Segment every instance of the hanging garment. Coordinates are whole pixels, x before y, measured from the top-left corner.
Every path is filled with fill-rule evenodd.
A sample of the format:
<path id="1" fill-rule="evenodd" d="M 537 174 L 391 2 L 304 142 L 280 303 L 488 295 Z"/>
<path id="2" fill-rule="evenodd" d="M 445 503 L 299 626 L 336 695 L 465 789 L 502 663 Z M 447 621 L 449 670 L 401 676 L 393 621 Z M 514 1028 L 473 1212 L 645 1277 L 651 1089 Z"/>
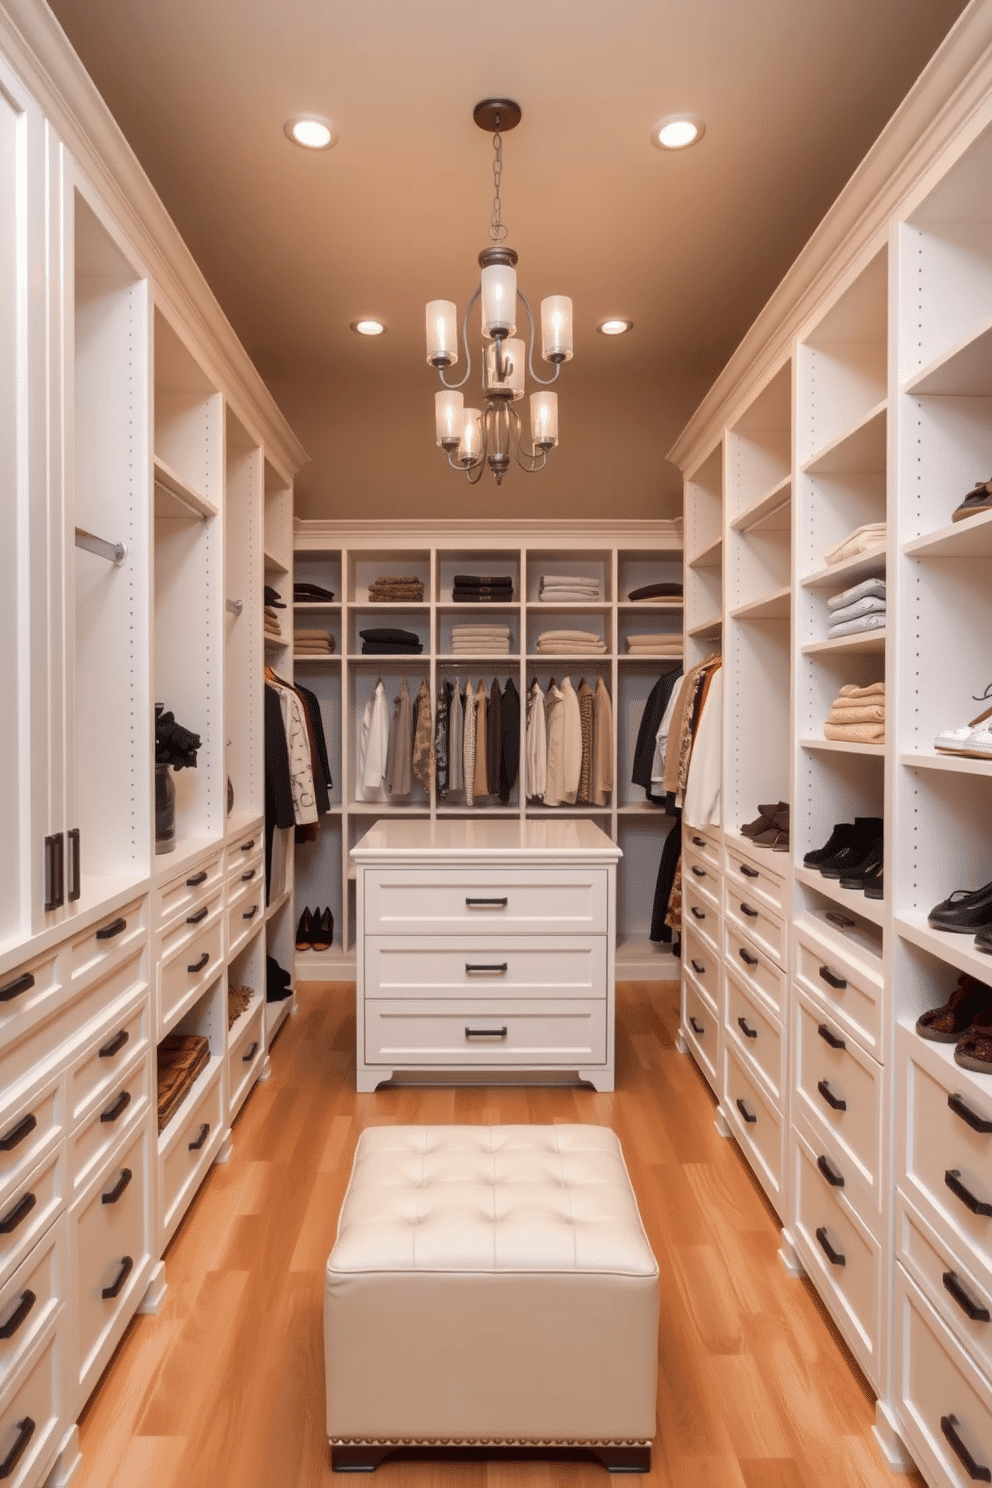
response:
<path id="1" fill-rule="evenodd" d="M 328 754 L 322 714 L 318 698 L 313 692 L 297 684 L 296 689 L 307 707 L 316 744 L 317 760 L 324 785 L 324 793 L 327 799 L 326 804 L 321 806 L 321 796 L 319 790 L 317 799 L 318 809 L 322 814 L 330 808 L 330 792 L 333 787 L 333 783 Z"/>
<path id="2" fill-rule="evenodd" d="M 311 822 L 300 823 L 296 827 L 295 839 L 297 843 L 317 841 L 319 826 L 318 826 L 320 811 L 329 809 L 329 799 L 326 791 L 323 787 L 323 780 L 318 757 L 315 731 L 309 709 L 299 690 L 295 687 L 291 689 L 299 704 L 305 726 L 308 748 L 308 754 L 313 786 L 314 806 L 317 817 Z"/>
<path id="3" fill-rule="evenodd" d="M 721 826 L 721 777 L 723 702 L 723 667 L 715 670 L 705 702 L 700 715 L 689 765 L 683 810 L 683 820 L 693 827 Z"/>
<path id="4" fill-rule="evenodd" d="M 672 717 L 663 783 L 665 792 L 681 803 L 692 745 L 693 729 L 700 693 L 710 669 L 719 661 L 719 656 L 711 655 L 687 673 Z"/>
<path id="5" fill-rule="evenodd" d="M 358 749 L 355 788 L 356 800 L 381 800 L 387 758 L 389 725 L 384 687 L 380 678 L 366 705 L 361 722 Z"/>
<path id="6" fill-rule="evenodd" d="M 507 678 L 502 697 L 502 728 L 500 754 L 499 795 L 502 804 L 508 803 L 519 774 L 520 740 L 520 699 L 512 678 Z"/>
<path id="7" fill-rule="evenodd" d="M 434 736 L 435 777 L 438 797 L 443 800 L 447 798 L 449 787 L 449 764 L 448 760 L 450 707 L 452 688 L 450 681 L 444 680 L 438 688 L 437 707 Z"/>
<path id="8" fill-rule="evenodd" d="M 695 699 L 688 728 L 688 739 L 683 738 L 679 761 L 679 774 L 678 787 L 675 794 L 675 803 L 679 808 L 683 808 L 685 792 L 688 781 L 688 774 L 700 719 L 710 691 L 714 677 L 720 669 L 720 663 L 718 659 L 704 669 L 700 686 Z"/>
<path id="9" fill-rule="evenodd" d="M 676 682 L 673 688 L 655 738 L 655 749 L 651 772 L 652 794 L 663 798 L 663 786 L 664 770 L 671 720 L 678 702 L 678 698 L 684 682 L 684 674 L 678 673 Z"/>
<path id="10" fill-rule="evenodd" d="M 486 738 L 486 761 L 487 777 L 491 794 L 497 793 L 500 786 L 501 762 L 502 708 L 502 696 L 499 685 L 498 679 L 494 678 L 490 692 L 488 704 Z"/>
<path id="11" fill-rule="evenodd" d="M 448 783 L 449 793 L 458 792 L 464 790 L 464 715 L 462 697 L 457 677 L 454 683 L 451 699 L 448 728 Z"/>
<path id="12" fill-rule="evenodd" d="M 390 796 L 403 796 L 411 794 L 413 784 L 412 765 L 413 741 L 413 722 L 411 701 L 407 681 L 404 677 L 394 704 L 394 711 L 388 741 L 385 770 L 385 784 Z"/>
<path id="13" fill-rule="evenodd" d="M 562 803 L 564 786 L 564 770 L 565 718 L 562 692 L 553 681 L 549 685 L 546 702 L 547 757 L 544 799 L 546 806 L 557 806 Z"/>
<path id="14" fill-rule="evenodd" d="M 591 803 L 593 742 L 594 728 L 595 694 L 584 677 L 580 681 L 577 691 L 580 718 L 581 752 L 580 777 L 576 799 L 579 803 Z"/>
<path id="15" fill-rule="evenodd" d="M 467 679 L 464 704 L 463 741 L 463 764 L 465 803 L 469 806 L 474 805 L 475 754 L 476 742 L 475 716 L 476 710 L 476 701 L 470 680 Z"/>
<path id="16" fill-rule="evenodd" d="M 488 711 L 488 700 L 483 680 L 480 680 L 476 698 L 475 723 L 475 771 L 474 792 L 476 797 L 484 797 L 490 793 L 487 765 Z"/>
<path id="17" fill-rule="evenodd" d="M 544 798 L 547 776 L 547 755 L 548 749 L 546 723 L 545 697 L 536 678 L 528 695 L 526 735 L 526 793 L 531 799 L 540 800 Z"/>
<path id="18" fill-rule="evenodd" d="M 581 771 L 581 720 L 577 696 L 570 679 L 567 675 L 560 686 L 564 710 L 563 768 L 563 782 L 562 799 L 565 804 L 575 804 Z"/>
<path id="19" fill-rule="evenodd" d="M 280 707 L 287 742 L 295 823 L 298 827 L 318 821 L 314 790 L 311 747 L 303 703 L 291 687 L 280 683 L 273 683 L 279 697 Z"/>
<path id="20" fill-rule="evenodd" d="M 673 824 L 666 835 L 659 864 L 653 903 L 650 939 L 656 943 L 670 943 L 673 938 L 672 928 L 666 923 L 673 889 L 681 858 L 681 812 L 675 811 Z"/>
<path id="21" fill-rule="evenodd" d="M 614 785 L 615 765 L 613 734 L 613 715 L 610 694 L 601 676 L 597 681 L 594 702 L 593 752 L 591 771 L 591 803 L 598 806 L 605 805 Z"/>
<path id="22" fill-rule="evenodd" d="M 631 782 L 643 787 L 648 800 L 660 802 L 665 799 L 664 779 L 654 779 L 653 770 L 656 743 L 659 727 L 682 675 L 681 669 L 676 667 L 661 674 L 652 688 L 644 705 L 635 745 Z"/>
<path id="23" fill-rule="evenodd" d="M 273 881 L 272 874 L 273 837 L 276 828 L 286 829 L 292 827 L 295 822 L 287 740 L 282 716 L 280 698 L 274 687 L 266 684 L 264 688 L 264 744 L 265 754 L 264 809 L 266 852 L 266 885 L 267 903 Z"/>
<path id="24" fill-rule="evenodd" d="M 414 734 L 412 768 L 414 776 L 429 796 L 433 769 L 432 739 L 433 725 L 431 699 L 426 679 L 422 678 L 415 703 Z"/>

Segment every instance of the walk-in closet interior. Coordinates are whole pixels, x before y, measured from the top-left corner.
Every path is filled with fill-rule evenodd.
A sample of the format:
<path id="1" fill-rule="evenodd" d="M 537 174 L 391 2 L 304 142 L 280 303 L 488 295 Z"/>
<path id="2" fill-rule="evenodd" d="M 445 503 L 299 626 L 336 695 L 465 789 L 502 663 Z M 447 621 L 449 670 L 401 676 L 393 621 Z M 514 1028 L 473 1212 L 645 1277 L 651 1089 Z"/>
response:
<path id="1" fill-rule="evenodd" d="M 494 53 L 487 24 L 442 5 L 319 8 L 301 0 L 179 11 L 158 1 L 0 0 L 0 692 L 0 1480 L 18 1488 L 320 1483 L 344 1465 L 411 1482 L 598 1481 L 606 1463 L 671 1488 L 872 1488 L 896 1480 L 942 1488 L 992 1481 L 992 273 L 992 0 L 711 0 L 696 6 L 509 4 L 520 55 Z M 543 1143 L 621 1141 L 621 1206 L 660 1277 L 656 1432 L 356 1431 L 336 1440 L 326 1388 L 358 1397 L 370 1328 L 359 1329 L 353 1380 L 335 1350 L 324 1278 L 371 1129 L 397 1127 L 410 1189 L 389 1222 L 441 1295 L 467 1253 L 431 1227 L 429 1158 L 464 1127 Z M 508 1272 L 629 1276 L 617 1259 L 580 1259 L 596 1183 L 564 1160 L 520 1227 L 523 1248 L 554 1214 L 556 1256 Z M 455 388 L 474 346 L 480 264 L 485 335 L 481 391 Z M 492 295 L 519 250 L 520 301 L 512 327 Z M 620 1313 L 581 1339 L 593 1359 Z M 473 1233 L 483 1180 L 458 1222 Z"/>

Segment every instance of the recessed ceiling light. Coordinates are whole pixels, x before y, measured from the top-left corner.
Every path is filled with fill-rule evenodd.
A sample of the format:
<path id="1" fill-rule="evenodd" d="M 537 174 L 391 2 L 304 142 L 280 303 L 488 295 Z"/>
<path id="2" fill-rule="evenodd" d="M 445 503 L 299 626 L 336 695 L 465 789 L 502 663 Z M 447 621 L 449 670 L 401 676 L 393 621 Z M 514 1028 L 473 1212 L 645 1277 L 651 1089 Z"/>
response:
<path id="1" fill-rule="evenodd" d="M 300 115 L 287 120 L 284 126 L 284 133 L 295 143 L 307 149 L 318 150 L 329 148 L 337 143 L 337 135 L 332 125 L 327 120 L 315 115 Z"/>
<path id="2" fill-rule="evenodd" d="M 652 142 L 660 148 L 671 150 L 683 149 L 699 141 L 705 132 L 705 126 L 702 120 L 690 115 L 685 114 L 670 116 L 660 121 L 652 130 Z"/>
<path id="3" fill-rule="evenodd" d="M 383 334 L 386 328 L 383 322 L 373 318 L 363 318 L 351 323 L 351 328 L 360 335 L 373 337 Z"/>
<path id="4" fill-rule="evenodd" d="M 603 334 L 609 336 L 619 336 L 629 331 L 632 327 L 632 321 L 620 318 L 609 318 L 599 323 L 597 329 Z"/>

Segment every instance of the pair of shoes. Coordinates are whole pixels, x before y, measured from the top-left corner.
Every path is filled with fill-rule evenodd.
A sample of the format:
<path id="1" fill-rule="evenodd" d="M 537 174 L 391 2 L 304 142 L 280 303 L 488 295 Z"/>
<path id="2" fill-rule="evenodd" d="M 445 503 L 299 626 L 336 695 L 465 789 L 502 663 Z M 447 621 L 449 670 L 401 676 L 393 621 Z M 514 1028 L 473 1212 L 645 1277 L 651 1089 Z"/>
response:
<path id="1" fill-rule="evenodd" d="M 324 951 L 330 948 L 333 942 L 334 919 L 329 907 L 322 910 L 318 908 L 312 912 L 305 907 L 299 919 L 296 935 L 295 948 L 301 951 L 309 949 Z"/>
<path id="2" fill-rule="evenodd" d="M 779 803 L 775 808 L 759 807 L 759 811 L 767 815 L 768 825 L 759 831 L 747 834 L 755 846 L 776 851 L 785 851 L 789 850 L 790 809 L 788 803 Z"/>
<path id="3" fill-rule="evenodd" d="M 976 938 L 976 947 L 984 951 L 992 951 L 992 882 L 974 891 L 958 890 L 936 905 L 928 914 L 928 923 L 936 929 L 962 934 L 974 934 Z"/>
<path id="4" fill-rule="evenodd" d="M 952 522 L 957 522 L 966 518 L 992 509 L 992 480 L 985 482 L 979 481 L 952 514 Z"/>
<path id="5" fill-rule="evenodd" d="M 804 855 L 804 867 L 817 869 L 824 877 L 838 880 L 842 888 L 865 891 L 866 897 L 877 899 L 883 898 L 882 880 L 883 820 L 872 817 L 836 824 L 824 846 Z"/>
<path id="6" fill-rule="evenodd" d="M 974 758 L 992 758 L 992 727 L 988 722 L 992 717 L 992 705 L 964 727 L 942 731 L 935 739 L 934 746 L 937 751 L 951 753 Z M 992 695 L 992 683 L 980 697 L 974 696 L 975 701 L 987 701 Z"/>
<path id="7" fill-rule="evenodd" d="M 758 804 L 759 815 L 755 820 L 741 826 L 740 831 L 743 836 L 753 839 L 774 827 L 776 814 L 782 812 L 788 813 L 789 807 L 788 803 L 780 801 L 776 804 Z"/>
<path id="8" fill-rule="evenodd" d="M 942 1007 L 925 1012 L 917 1019 L 916 1030 L 922 1037 L 939 1042 L 955 1044 L 954 1060 L 963 1067 L 987 1074 L 992 1074 L 992 988 L 967 974 L 961 974 L 948 1002 Z"/>
<path id="9" fill-rule="evenodd" d="M 277 1002 L 289 998 L 293 992 L 291 974 L 282 968 L 274 958 L 270 956 L 266 958 L 266 1002 Z"/>

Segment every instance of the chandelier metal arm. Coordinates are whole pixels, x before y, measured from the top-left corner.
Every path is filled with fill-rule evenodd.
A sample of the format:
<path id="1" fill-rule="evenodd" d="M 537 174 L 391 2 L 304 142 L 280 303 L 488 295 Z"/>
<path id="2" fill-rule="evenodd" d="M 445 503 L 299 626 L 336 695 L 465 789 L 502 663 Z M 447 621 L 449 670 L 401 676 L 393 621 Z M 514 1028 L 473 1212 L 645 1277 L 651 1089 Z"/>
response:
<path id="1" fill-rule="evenodd" d="M 535 321 L 530 304 L 523 292 L 518 287 L 516 296 L 523 303 L 527 313 L 530 329 L 528 352 L 528 362 L 530 374 L 533 381 L 543 386 L 550 386 L 558 380 L 562 363 L 556 363 L 554 374 L 551 378 L 543 379 L 536 374 L 533 363 L 533 353 L 535 338 Z"/>
<path id="2" fill-rule="evenodd" d="M 477 287 L 466 307 L 462 323 L 462 340 L 465 352 L 466 362 L 466 368 L 463 376 L 458 382 L 449 382 L 445 377 L 443 368 L 438 368 L 439 377 L 443 386 L 453 390 L 458 389 L 465 385 L 471 375 L 472 365 L 468 337 L 468 323 L 470 313 L 481 293 L 481 288 Z"/>
<path id="3" fill-rule="evenodd" d="M 547 461 L 547 451 L 528 450 L 523 442 L 521 420 L 515 409 L 511 407 L 510 412 L 515 428 L 514 451 L 516 461 L 520 468 L 528 473 L 534 473 L 545 468 Z"/>

